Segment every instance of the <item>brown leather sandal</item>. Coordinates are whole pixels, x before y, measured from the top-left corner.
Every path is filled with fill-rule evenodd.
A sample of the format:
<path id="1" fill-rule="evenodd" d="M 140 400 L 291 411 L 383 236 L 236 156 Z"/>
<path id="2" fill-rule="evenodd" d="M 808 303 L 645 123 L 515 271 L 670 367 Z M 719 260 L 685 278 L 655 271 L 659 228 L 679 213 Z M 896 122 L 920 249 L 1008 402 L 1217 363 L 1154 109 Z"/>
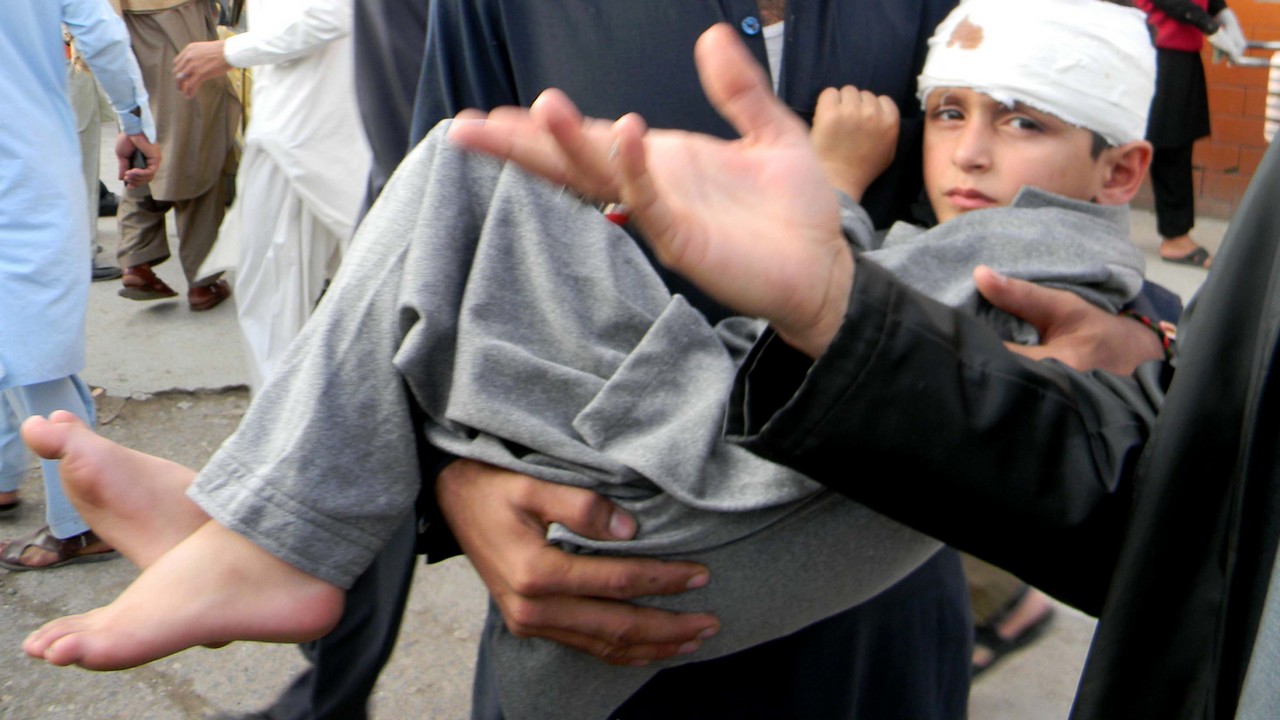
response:
<path id="1" fill-rule="evenodd" d="M 131 300 L 146 301 L 176 297 L 177 293 L 153 272 L 149 264 L 142 264 L 125 268 L 122 280 L 123 287 L 117 292 L 120 296 Z"/>
<path id="2" fill-rule="evenodd" d="M 193 287 L 188 291 L 188 301 L 192 311 L 206 311 L 215 307 L 231 295 L 231 289 L 226 280 L 220 279 L 210 284 Z"/>
<path id="3" fill-rule="evenodd" d="M 80 563 L 104 561 L 116 558 L 120 555 L 91 530 L 65 539 L 59 539 L 52 535 L 48 526 L 44 526 L 27 537 L 8 541 L 0 545 L 0 566 L 13 571 L 44 570 Z M 37 562 L 42 554 L 53 555 L 53 561 L 45 563 Z"/>

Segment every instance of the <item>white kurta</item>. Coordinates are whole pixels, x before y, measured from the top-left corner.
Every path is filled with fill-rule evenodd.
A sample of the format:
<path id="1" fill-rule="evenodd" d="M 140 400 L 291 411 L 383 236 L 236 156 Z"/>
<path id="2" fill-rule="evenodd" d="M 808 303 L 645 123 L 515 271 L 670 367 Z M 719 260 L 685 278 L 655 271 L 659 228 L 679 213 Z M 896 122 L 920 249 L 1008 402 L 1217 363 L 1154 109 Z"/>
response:
<path id="1" fill-rule="evenodd" d="M 248 9 L 249 31 L 226 40 L 225 57 L 232 66 L 255 67 L 250 119 L 238 181 L 237 200 L 225 218 L 217 246 L 205 269 L 236 267 L 236 306 L 248 353 L 251 385 L 258 388 L 312 312 L 326 278 L 331 276 L 358 220 L 372 157 L 356 108 L 353 47 L 350 36 L 353 14 L 353 0 L 311 0 L 307 2 L 269 2 L 249 0 Z"/>
<path id="2" fill-rule="evenodd" d="M 89 222 L 74 119 L 67 93 L 67 63 L 61 29 L 64 22 L 118 112 L 148 105 L 125 25 L 104 0 L 6 0 L 0 3 L 0 151 L 0 390 L 67 377 L 82 369 L 85 361 L 85 316 L 90 276 Z M 127 132 L 137 133 L 144 127 L 143 120 L 124 111 L 120 121 Z"/>

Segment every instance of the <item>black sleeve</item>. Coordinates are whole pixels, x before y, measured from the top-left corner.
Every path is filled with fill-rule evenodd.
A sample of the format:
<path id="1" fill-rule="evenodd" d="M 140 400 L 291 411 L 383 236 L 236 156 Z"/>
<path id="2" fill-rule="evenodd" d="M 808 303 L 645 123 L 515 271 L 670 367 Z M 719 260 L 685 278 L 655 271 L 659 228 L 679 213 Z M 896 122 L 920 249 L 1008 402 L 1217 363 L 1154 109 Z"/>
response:
<path id="1" fill-rule="evenodd" d="M 435 485 L 440 472 L 457 458 L 451 454 L 441 450 L 427 441 L 422 430 L 426 421 L 426 416 L 414 398 L 412 393 L 407 386 L 405 392 L 407 398 L 411 420 L 415 429 L 416 447 L 420 477 L 420 488 L 416 503 L 416 531 L 415 552 L 426 555 L 428 563 L 435 563 L 463 553 L 443 516 L 435 499 Z"/>
<path id="2" fill-rule="evenodd" d="M 439 122 L 466 108 L 486 109 L 518 103 L 505 46 L 495 34 L 501 32 L 501 25 L 493 17 L 492 3 L 474 0 L 433 0 L 428 11 L 426 43 L 414 106 L 410 143 L 412 148 Z M 417 504 L 418 524 L 417 551 L 434 563 L 462 553 L 435 500 L 434 489 L 439 472 L 456 458 L 428 444 L 418 433 L 419 453 L 422 482 Z M 415 416 L 415 425 L 421 427 L 421 419 Z"/>
<path id="3" fill-rule="evenodd" d="M 498 106 L 519 104 L 506 41 L 501 36 L 503 28 L 489 2 L 473 0 L 434 0 L 430 5 L 426 46 L 414 108 L 410 147 L 414 146 L 439 122 L 469 108 L 488 110 Z"/>
<path id="4" fill-rule="evenodd" d="M 992 332 L 977 321 L 904 288 L 880 267 L 864 260 L 859 262 L 847 320 L 825 355 L 813 363 L 773 337 L 762 339 L 741 369 L 730 403 L 728 435 L 758 454 L 794 468 L 876 510 L 1013 571 L 1027 581 L 1090 613 L 1100 612 L 1130 507 L 1133 470 L 1153 424 L 1167 377 L 1162 363 L 1149 363 L 1131 378 L 1076 372 L 1056 362 L 1033 362 L 1009 352 Z"/>
<path id="5" fill-rule="evenodd" d="M 1219 29 L 1219 24 L 1215 18 L 1216 14 L 1226 7 L 1224 0 L 1210 0 L 1208 10 L 1203 9 L 1189 0 L 1150 0 L 1151 4 L 1157 9 L 1174 19 L 1193 25 L 1199 29 L 1206 35 L 1211 35 Z"/>

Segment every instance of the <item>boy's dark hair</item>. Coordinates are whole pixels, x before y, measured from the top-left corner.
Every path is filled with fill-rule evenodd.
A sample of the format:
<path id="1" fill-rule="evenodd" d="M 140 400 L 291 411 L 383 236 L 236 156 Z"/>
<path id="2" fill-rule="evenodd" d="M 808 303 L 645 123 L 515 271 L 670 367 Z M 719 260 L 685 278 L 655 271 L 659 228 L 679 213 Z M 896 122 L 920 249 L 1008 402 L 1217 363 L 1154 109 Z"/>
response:
<path id="1" fill-rule="evenodd" d="M 1095 131 L 1090 131 L 1092 138 L 1090 153 L 1092 159 L 1097 159 L 1104 150 L 1112 146 L 1105 138 Z"/>

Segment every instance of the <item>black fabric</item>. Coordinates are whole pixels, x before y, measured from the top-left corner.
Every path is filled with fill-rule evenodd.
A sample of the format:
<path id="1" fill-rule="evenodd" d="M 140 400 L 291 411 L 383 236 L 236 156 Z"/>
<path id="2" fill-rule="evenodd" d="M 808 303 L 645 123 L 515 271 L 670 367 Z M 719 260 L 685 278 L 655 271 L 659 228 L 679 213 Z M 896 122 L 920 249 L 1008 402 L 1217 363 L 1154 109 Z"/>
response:
<path id="1" fill-rule="evenodd" d="M 427 28 L 427 2 L 423 0 L 355 0 L 352 35 L 356 59 L 355 68 L 356 97 L 361 118 L 373 155 L 365 207 L 370 206 L 409 148 L 410 128 Z"/>
<path id="2" fill-rule="evenodd" d="M 1175 238 L 1188 233 L 1195 225 L 1195 200 L 1192 161 L 1193 148 L 1189 145 L 1177 147 L 1155 147 L 1150 168 L 1150 175 L 1154 197 L 1158 232 L 1162 238 Z"/>
<path id="3" fill-rule="evenodd" d="M 798 632 L 715 661 L 698 663 L 659 673 L 610 717 L 620 720 L 706 720 L 713 717 L 740 720 L 775 720 L 779 718 L 832 718 L 940 720 L 966 717 L 972 638 L 953 630 L 972 626 L 958 553 L 947 547 L 887 591 L 847 613 L 856 623 L 837 618 L 818 622 Z M 494 668 L 483 643 L 478 655 L 473 693 L 472 720 L 502 720 Z M 898 690 L 904 668 L 917 677 L 912 693 Z M 491 605 L 486 624 L 501 623 L 501 617 Z"/>
<path id="4" fill-rule="evenodd" d="M 299 646 L 310 664 L 278 698 L 268 712 L 273 720 L 363 720 L 368 717 L 367 702 L 379 675 L 394 649 L 413 575 L 416 556 L 414 552 L 416 519 L 410 514 L 399 525 L 386 546 L 347 592 L 344 612 L 337 626 L 325 637 Z"/>
<path id="5" fill-rule="evenodd" d="M 438 122 L 468 107 L 487 109 L 500 105 L 529 105 L 543 89 L 554 86 L 566 91 L 587 115 L 610 119 L 638 110 L 653 127 L 674 127 L 728 137 L 735 134 L 704 97 L 693 63 L 694 40 L 709 26 L 722 20 L 736 27 L 758 14 L 756 0 L 688 0 L 656 7 L 648 3 L 603 3 L 593 0 L 541 3 L 524 0 L 442 0 L 434 3 L 413 128 L 415 144 Z M 929 36 L 956 0 L 869 0 L 855 3 L 822 0 L 787 4 L 785 56 L 778 94 L 802 116 L 811 120 L 818 94 L 827 87 L 851 84 L 894 98 L 904 119 L 894 169 L 875 182 L 862 201 L 879 227 L 907 217 L 920 189 L 920 150 L 923 122 L 915 91 Z M 767 63 L 762 35 L 743 32 L 743 38 L 762 65 Z"/>
<path id="6" fill-rule="evenodd" d="M 709 26 L 723 20 L 743 31 L 743 38 L 760 63 L 767 67 L 763 37 L 743 30 L 745 21 L 759 14 L 756 0 L 688 0 L 664 4 L 567 0 L 553 3 L 525 0 L 437 0 L 431 4 L 428 38 L 413 125 L 415 143 L 441 120 L 469 107 L 485 110 L 502 105 L 528 105 L 548 86 L 563 89 L 588 117 L 615 118 L 635 110 L 653 127 L 674 127 L 732 138 L 733 131 L 708 103 L 698 81 L 693 61 L 694 40 Z M 818 94 L 827 87 L 850 84 L 895 98 L 903 119 L 894 167 L 872 185 L 862 202 L 880 227 L 910 216 L 911 205 L 920 196 L 923 119 L 914 92 L 932 30 L 956 4 L 956 0 L 820 0 L 787 3 L 786 46 L 778 94 L 801 116 L 811 120 Z M 754 677 L 780 677 L 780 667 L 831 665 L 833 676 L 819 675 L 801 691 L 775 679 L 771 691 L 786 696 L 785 709 L 772 717 L 837 717 L 853 668 L 876 662 L 880 647 L 834 647 L 816 635 L 803 635 L 792 642 L 747 655 Z M 907 706 L 934 692 L 934 676 L 906 665 L 885 665 L 878 686 L 855 691 L 879 693 L 880 702 Z M 957 565 L 951 582 L 916 598 L 917 609 L 932 605 L 940 616 L 965 597 Z M 966 622 L 919 639 L 921 644 L 968 662 L 968 653 L 956 647 L 970 629 Z M 670 289 L 683 294 L 712 320 L 723 316 L 725 311 L 686 281 L 656 265 Z M 735 665 L 714 688 L 698 690 L 716 707 L 728 706 L 749 689 L 733 677 L 746 666 Z M 911 617 L 886 615 L 876 620 L 875 632 L 906 637 L 916 630 Z M 871 631 L 854 609 L 828 620 L 828 627 L 850 636 Z M 690 696 L 656 691 L 648 697 L 669 716 L 690 701 Z M 967 683 L 947 685 L 943 709 L 967 706 Z M 796 709 L 820 707 L 832 703 L 816 715 Z M 475 705 L 484 711 L 483 688 Z M 693 672 L 679 667 L 671 675 Z"/>
<path id="7" fill-rule="evenodd" d="M 729 429 L 754 450 L 794 467 L 866 504 L 1013 571 L 1101 615 L 1072 714 L 1072 718 L 1232 719 L 1257 632 L 1280 531 L 1279 398 L 1273 378 L 1280 342 L 1280 148 L 1269 148 L 1233 220 L 1212 271 L 1181 321 L 1176 376 L 1148 363 L 1132 378 L 1076 373 L 1056 363 L 1031 363 L 1010 354 L 983 328 L 901 288 L 871 265 L 859 265 L 848 320 L 826 354 L 801 375 L 792 351 L 760 344 L 735 389 Z M 896 469 L 893 482 L 862 481 L 890 461 Z M 777 382 L 799 390 L 778 404 Z M 871 466 L 851 472 L 849 456 Z M 775 390 L 753 396 L 756 383 Z"/>
<path id="8" fill-rule="evenodd" d="M 1139 293 L 1123 310 L 1131 311 L 1156 321 L 1165 321 L 1176 324 L 1183 312 L 1183 305 L 1179 296 L 1170 290 L 1153 282 L 1147 281 L 1143 285 Z"/>
<path id="9" fill-rule="evenodd" d="M 1120 478 L 1132 472 L 1161 396 L 1164 378 L 1155 362 L 1142 368 L 1142 382 L 1101 374 L 1078 374 L 1055 362 L 1035 363 L 1009 353 L 991 329 L 898 284 L 886 270 L 863 258 L 858 265 L 848 321 L 824 356 L 814 363 L 768 334 L 747 359 L 730 401 L 728 425 L 734 436 L 749 436 L 748 448 L 796 469 L 877 510 L 1006 569 L 1028 582 L 1093 615 L 1100 612 L 1108 585 L 1104 568 L 1114 565 L 1120 531 L 1115 521 L 1126 513 L 1130 488 L 1117 486 Z M 1009 537 L 1037 539 L 1037 563 L 1027 558 L 1026 543 L 1008 541 Z M 830 382 L 819 412 L 809 389 Z"/>
<path id="10" fill-rule="evenodd" d="M 1156 88 L 1150 109 L 1146 139 L 1156 147 L 1189 147 L 1194 141 L 1210 135 L 1210 117 L 1206 81 L 1202 59 L 1198 52 L 1159 49 L 1156 54 L 1157 62 Z"/>

